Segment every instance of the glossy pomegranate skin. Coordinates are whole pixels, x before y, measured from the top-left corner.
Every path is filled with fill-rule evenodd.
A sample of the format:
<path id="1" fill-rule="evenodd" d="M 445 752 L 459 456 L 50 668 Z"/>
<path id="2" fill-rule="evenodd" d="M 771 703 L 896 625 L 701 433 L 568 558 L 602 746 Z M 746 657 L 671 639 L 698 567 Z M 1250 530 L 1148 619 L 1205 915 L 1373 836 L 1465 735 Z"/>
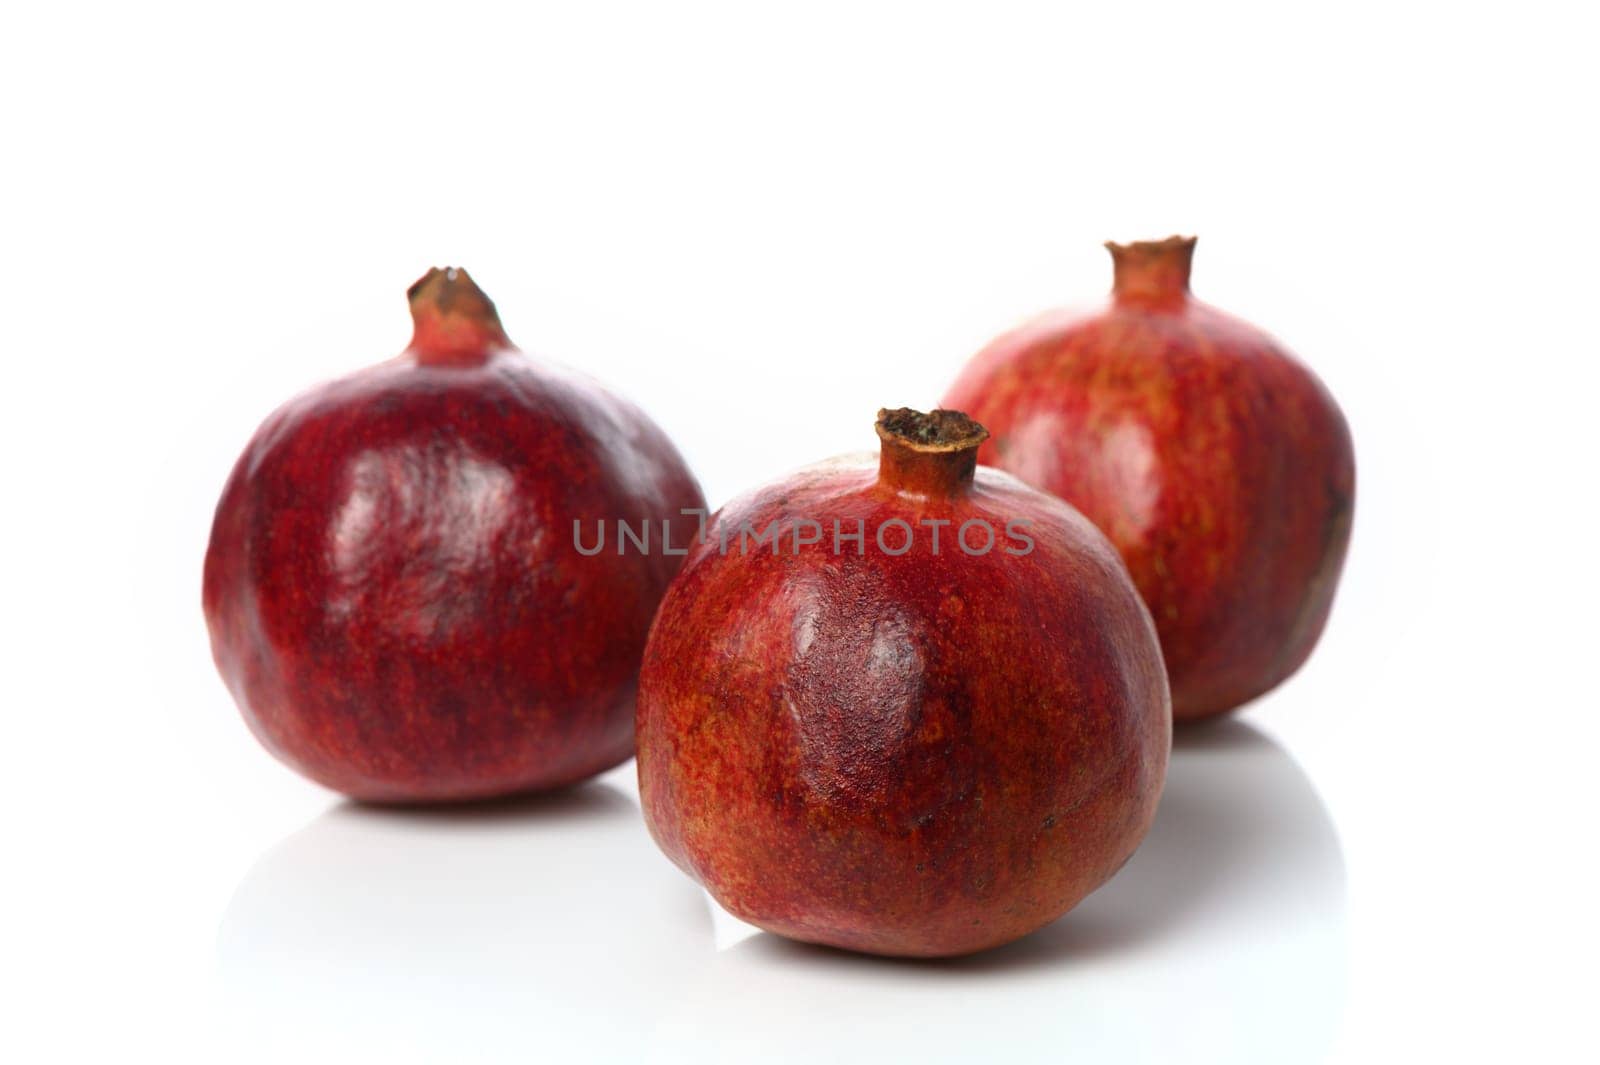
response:
<path id="1" fill-rule="evenodd" d="M 1076 510 L 997 471 L 972 468 L 969 448 L 965 481 L 942 485 L 939 467 L 919 469 L 915 453 L 897 471 L 889 438 L 879 464 L 846 461 L 819 465 L 738 499 L 719 511 L 664 600 L 646 648 L 638 713 L 638 764 L 642 804 L 649 828 L 666 854 L 736 916 L 786 937 L 876 954 L 915 956 L 961 955 L 1014 940 L 1064 913 L 1122 866 L 1150 825 L 1164 776 L 1171 729 L 1166 683 L 1153 626 L 1113 548 Z M 1027 555 L 962 553 L 952 540 L 963 521 L 988 520 L 1004 545 L 1006 523 L 1024 518 L 1036 547 Z M 824 525 L 822 544 L 740 553 L 736 529 L 794 529 L 802 518 Z M 874 529 L 898 517 L 919 533 L 908 553 L 892 557 L 876 549 Z M 865 554 L 845 540 L 834 554 L 831 522 L 848 533 L 864 522 Z M 921 520 L 948 519 L 937 556 Z M 894 527 L 885 542 L 898 549 L 904 533 Z"/>
<path id="2" fill-rule="evenodd" d="M 268 417 L 237 463 L 218 505 L 205 565 L 203 600 L 217 665 L 253 732 L 274 754 L 313 780 L 358 799 L 387 802 L 464 800 L 562 786 L 629 758 L 639 659 L 653 611 L 682 558 L 656 553 L 582 555 L 574 547 L 573 520 L 672 523 L 677 544 L 691 539 L 699 521 L 679 508 L 704 506 L 699 489 L 671 443 L 640 411 L 591 382 L 511 349 L 489 305 L 462 271 L 434 271 L 413 292 L 417 337 L 402 356 L 301 395 Z"/>
<path id="3" fill-rule="evenodd" d="M 1176 718 L 1195 719 L 1227 712 L 1272 689 L 1304 663 L 1325 627 L 1346 553 L 1353 515 L 1355 475 L 1351 435 L 1338 405 L 1315 375 L 1266 333 L 1189 295 L 1190 238 L 1127 245 L 1111 245 L 1118 279 L 1109 304 L 1091 313 L 1054 312 L 996 340 L 972 361 L 944 398 L 992 429 L 979 458 L 1073 503 L 1108 535 L 1124 558 L 1160 632 Z"/>

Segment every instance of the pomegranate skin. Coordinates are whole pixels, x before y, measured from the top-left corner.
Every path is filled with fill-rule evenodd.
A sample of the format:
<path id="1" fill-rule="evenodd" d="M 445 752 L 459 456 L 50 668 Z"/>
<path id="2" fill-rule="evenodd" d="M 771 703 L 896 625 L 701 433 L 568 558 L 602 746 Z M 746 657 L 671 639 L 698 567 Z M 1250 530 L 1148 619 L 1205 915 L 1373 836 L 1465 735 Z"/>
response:
<path id="1" fill-rule="evenodd" d="M 298 396 L 268 418 L 233 469 L 217 508 L 204 570 L 203 604 L 217 666 L 253 732 L 270 751 L 311 779 L 359 800 L 386 802 L 466 800 L 555 787 L 581 780 L 629 758 L 638 666 L 652 613 L 682 558 L 654 552 L 585 556 L 575 549 L 573 520 L 670 524 L 678 544 L 691 539 L 699 521 L 679 508 L 704 508 L 700 491 L 672 444 L 641 412 L 581 377 L 527 357 L 510 346 L 488 301 L 463 271 L 435 271 L 413 287 L 416 338 L 402 356 Z"/>
<path id="2" fill-rule="evenodd" d="M 974 469 L 976 438 L 949 452 L 923 454 L 879 425 L 885 448 L 878 465 L 842 460 L 816 466 L 731 502 L 715 516 L 666 595 L 647 643 L 638 709 L 638 767 L 642 805 L 649 829 L 666 854 L 736 916 L 785 937 L 870 953 L 903 956 L 961 955 L 1009 942 L 1056 919 L 1112 875 L 1130 856 L 1150 825 L 1164 778 L 1171 728 L 1166 680 L 1153 625 L 1111 544 L 1072 507 L 995 470 Z M 962 522 L 989 521 L 999 542 L 981 557 L 962 553 L 954 539 Z M 873 531 L 897 518 L 917 533 L 909 551 L 896 557 L 880 550 Z M 776 521 L 782 543 L 741 554 L 736 533 L 743 524 L 759 533 Z M 790 539 L 808 518 L 824 526 L 822 542 L 791 551 Z M 847 535 L 863 522 L 864 554 L 846 539 L 834 554 L 833 521 Z M 1035 546 L 1027 554 L 1004 530 L 1020 518 Z M 923 521 L 948 520 L 936 554 Z M 905 532 L 889 525 L 885 543 L 900 548 Z"/>
<path id="3" fill-rule="evenodd" d="M 1197 719 L 1228 712 L 1275 687 L 1305 663 L 1325 626 L 1345 557 L 1353 517 L 1355 474 L 1351 435 L 1338 405 L 1314 374 L 1264 332 L 1190 296 L 1188 284 L 1194 239 L 1112 245 L 1117 280 L 1109 304 L 1093 313 L 1053 312 L 998 339 L 975 357 L 946 395 L 945 404 L 967 410 L 993 431 L 979 458 L 1071 502 L 1106 533 L 1124 558 L 1160 632 L 1176 718 Z"/>

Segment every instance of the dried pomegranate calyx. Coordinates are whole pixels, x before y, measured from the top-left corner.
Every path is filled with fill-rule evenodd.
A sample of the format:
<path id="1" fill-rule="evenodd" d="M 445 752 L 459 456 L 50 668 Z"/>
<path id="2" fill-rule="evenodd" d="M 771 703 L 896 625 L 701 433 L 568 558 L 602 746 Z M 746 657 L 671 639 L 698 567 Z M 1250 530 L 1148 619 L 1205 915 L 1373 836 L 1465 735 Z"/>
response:
<path id="1" fill-rule="evenodd" d="M 880 409 L 875 429 L 881 441 L 879 482 L 894 490 L 926 494 L 946 494 L 958 490 L 973 481 L 979 448 L 990 434 L 983 426 L 962 412 L 940 409 L 925 413 L 910 408 Z"/>
<path id="2" fill-rule="evenodd" d="M 414 324 L 411 350 L 423 365 L 480 364 L 494 351 L 513 347 L 504 331 L 493 303 L 471 278 L 465 269 L 454 267 L 434 267 L 411 286 L 407 293 Z"/>

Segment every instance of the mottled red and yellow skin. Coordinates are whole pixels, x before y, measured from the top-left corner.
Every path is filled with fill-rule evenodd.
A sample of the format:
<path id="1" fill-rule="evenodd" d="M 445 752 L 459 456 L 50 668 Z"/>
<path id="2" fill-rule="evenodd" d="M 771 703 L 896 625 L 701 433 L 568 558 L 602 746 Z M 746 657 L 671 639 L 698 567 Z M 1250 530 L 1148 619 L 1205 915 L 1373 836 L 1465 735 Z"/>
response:
<path id="1" fill-rule="evenodd" d="M 218 504 L 205 565 L 203 598 L 216 664 L 251 728 L 268 750 L 313 780 L 358 799 L 389 802 L 464 800 L 562 786 L 616 765 L 631 755 L 638 666 L 651 617 L 681 558 L 656 552 L 583 556 L 574 546 L 573 521 L 584 520 L 592 544 L 596 521 L 673 521 L 675 542 L 688 543 L 699 522 L 679 509 L 705 506 L 699 489 L 673 446 L 641 412 L 584 379 L 513 350 L 488 302 L 462 271 L 433 271 L 413 289 L 414 341 L 400 357 L 303 394 L 269 416 L 238 462 Z"/>
<path id="2" fill-rule="evenodd" d="M 650 830 L 666 854 L 738 917 L 786 937 L 871 953 L 906 956 L 962 955 L 1011 941 L 1056 919 L 1112 875 L 1132 853 L 1150 825 L 1164 777 L 1171 730 L 1166 680 L 1152 623 L 1111 544 L 1074 509 L 995 470 L 975 470 L 977 436 L 954 450 L 926 452 L 886 434 L 880 464 L 839 462 L 814 467 L 734 501 L 717 514 L 663 601 L 646 649 L 638 711 L 638 766 L 643 809 Z M 1032 553 L 968 556 L 952 540 L 961 523 L 978 517 L 992 523 L 1001 545 L 1024 548 L 1003 534 L 1008 522 L 1027 519 Z M 895 557 L 877 550 L 873 530 L 896 517 L 917 531 L 911 551 Z M 766 545 L 741 555 L 737 532 L 743 522 L 760 533 L 774 520 L 783 533 L 777 555 Z M 823 524 L 823 542 L 792 549 L 793 531 L 804 518 Z M 846 534 L 865 522 L 864 553 L 831 542 L 834 519 Z M 947 520 L 937 555 L 922 520 Z M 892 549 L 904 541 L 897 527 L 884 538 Z M 976 550 L 985 540 L 976 527 L 968 538 Z"/>
<path id="3" fill-rule="evenodd" d="M 975 358 L 944 398 L 946 405 L 965 410 L 992 430 L 979 458 L 1071 502 L 1104 531 L 1122 555 L 1158 626 L 1170 680 L 1176 718 L 1197 719 L 1229 711 L 1273 688 L 1303 664 L 1324 629 L 1346 552 L 1353 513 L 1355 474 L 1351 435 L 1336 402 L 1315 375 L 1265 333 L 1190 296 L 1188 285 L 1192 238 L 1112 247 L 1117 278 L 1109 305 L 1093 313 L 1054 312 L 998 339 Z"/>

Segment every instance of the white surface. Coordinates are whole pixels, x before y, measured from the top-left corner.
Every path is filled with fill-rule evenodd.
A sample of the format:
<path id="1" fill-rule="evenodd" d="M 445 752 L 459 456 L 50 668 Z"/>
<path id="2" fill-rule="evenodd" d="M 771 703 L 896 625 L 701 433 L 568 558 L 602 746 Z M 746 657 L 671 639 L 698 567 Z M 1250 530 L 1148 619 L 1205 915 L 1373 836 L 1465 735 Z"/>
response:
<path id="1" fill-rule="evenodd" d="M 176 1060 L 576 1059 L 701 1060 L 1593 1060 L 1595 688 L 1595 421 L 1596 77 L 1579 5 L 1345 5 L 1310 15 L 1280 4 L 931 9 L 868 6 L 485 9 L 447 4 L 379 8 L 35 5 L 7 13 L 0 43 L 6 164 L 0 174 L 5 592 L 3 968 L 6 1060 L 121 1060 L 142 1049 Z M 680 442 L 714 501 L 823 455 L 870 446 L 878 406 L 932 404 L 969 352 L 1026 313 L 1104 292 L 1110 268 L 1098 241 L 1199 232 L 1196 292 L 1275 331 L 1317 369 L 1346 407 L 1357 439 L 1360 486 L 1353 551 L 1328 635 L 1305 670 L 1226 729 L 1179 745 L 1158 829 L 1124 873 L 1057 926 L 992 956 L 932 967 L 858 959 L 741 934 L 648 844 L 624 770 L 568 798 L 474 814 L 410 817 L 351 810 L 271 761 L 247 735 L 210 665 L 197 596 L 210 510 L 229 466 L 260 418 L 298 388 L 395 353 L 409 336 L 402 290 L 430 264 L 462 263 L 490 290 L 515 340 L 584 368 L 641 401 Z"/>

